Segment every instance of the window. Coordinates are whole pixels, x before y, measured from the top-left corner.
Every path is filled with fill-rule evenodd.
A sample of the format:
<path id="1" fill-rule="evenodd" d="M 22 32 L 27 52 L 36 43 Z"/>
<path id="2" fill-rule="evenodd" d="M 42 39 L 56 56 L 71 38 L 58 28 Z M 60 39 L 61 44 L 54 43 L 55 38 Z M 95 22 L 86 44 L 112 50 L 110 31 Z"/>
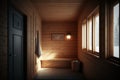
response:
<path id="1" fill-rule="evenodd" d="M 96 15 L 93 16 L 93 21 L 94 25 L 93 26 L 94 33 L 93 40 L 94 38 L 93 42 L 94 41 L 93 45 L 94 43 L 94 47 L 92 48 L 94 48 L 94 52 L 97 52 L 98 54 L 99 50 L 99 13 L 98 12 L 94 14 Z"/>
<path id="2" fill-rule="evenodd" d="M 114 3 L 115 4 L 110 7 L 113 8 L 109 11 L 111 12 L 110 15 L 111 15 L 110 18 L 110 32 L 109 30 L 110 37 L 110 41 L 109 42 L 110 46 L 110 50 L 109 54 L 110 52 L 110 57 L 119 58 L 120 58 L 120 47 L 119 47 L 120 45 L 119 40 L 120 40 L 119 35 L 120 37 L 119 33 L 120 35 L 119 28 L 120 30 L 119 25 L 120 25 L 119 22 L 119 3 Z M 113 2 L 111 3 L 113 4 Z"/>
<path id="3" fill-rule="evenodd" d="M 86 22 L 85 20 L 82 24 L 82 49 L 85 50 L 86 50 Z"/>
<path id="4" fill-rule="evenodd" d="M 98 56 L 99 50 L 99 7 L 97 7 L 89 16 L 89 18 L 88 16 L 86 23 L 85 20 L 82 24 L 82 48 L 83 50 L 86 49 L 87 46 L 87 51 L 90 53 L 92 53 Z"/>
<path id="5" fill-rule="evenodd" d="M 91 16 L 88 20 L 87 31 L 87 43 L 88 41 L 87 45 L 87 49 L 91 51 L 92 49 L 92 18 Z"/>
<path id="6" fill-rule="evenodd" d="M 119 3 L 117 3 L 117 4 L 113 6 L 113 56 L 119 58 Z"/>

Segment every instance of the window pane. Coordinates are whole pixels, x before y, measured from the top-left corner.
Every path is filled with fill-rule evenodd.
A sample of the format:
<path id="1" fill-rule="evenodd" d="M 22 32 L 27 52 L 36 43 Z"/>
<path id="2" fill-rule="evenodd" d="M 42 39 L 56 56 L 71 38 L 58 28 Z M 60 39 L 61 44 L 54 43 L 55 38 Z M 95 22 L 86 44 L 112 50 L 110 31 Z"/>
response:
<path id="1" fill-rule="evenodd" d="M 92 20 L 91 18 L 88 22 L 88 49 L 91 50 L 92 50 Z"/>
<path id="2" fill-rule="evenodd" d="M 113 37 L 114 35 L 113 44 L 113 49 L 114 47 L 113 52 L 113 56 L 119 58 L 119 3 L 117 4 L 112 8 L 114 9 L 113 16 L 113 21 L 114 25 L 113 23 L 114 28 Z"/>
<path id="3" fill-rule="evenodd" d="M 99 52 L 99 14 L 95 16 L 95 51 L 98 52 Z"/>
<path id="4" fill-rule="evenodd" d="M 82 48 L 85 49 L 86 47 L 86 24 L 83 24 L 82 27 Z"/>

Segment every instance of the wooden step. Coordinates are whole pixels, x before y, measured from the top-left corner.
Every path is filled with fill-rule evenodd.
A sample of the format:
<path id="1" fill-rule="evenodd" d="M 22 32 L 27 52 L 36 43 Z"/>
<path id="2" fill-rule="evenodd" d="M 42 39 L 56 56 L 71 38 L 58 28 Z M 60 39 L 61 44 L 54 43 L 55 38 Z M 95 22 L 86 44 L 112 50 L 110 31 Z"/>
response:
<path id="1" fill-rule="evenodd" d="M 53 59 L 41 60 L 41 67 L 44 68 L 71 68 L 71 61 L 76 59 L 74 58 L 55 58 Z"/>

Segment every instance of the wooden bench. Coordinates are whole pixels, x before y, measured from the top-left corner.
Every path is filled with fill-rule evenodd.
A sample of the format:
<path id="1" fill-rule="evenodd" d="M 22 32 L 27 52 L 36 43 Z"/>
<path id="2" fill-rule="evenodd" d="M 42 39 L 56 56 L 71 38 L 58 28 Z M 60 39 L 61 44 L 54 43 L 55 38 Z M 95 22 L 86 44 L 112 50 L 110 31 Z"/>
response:
<path id="1" fill-rule="evenodd" d="M 41 62 L 41 67 L 44 68 L 71 68 L 71 63 L 72 61 L 78 59 L 76 58 L 55 58 L 51 59 L 42 59 Z"/>

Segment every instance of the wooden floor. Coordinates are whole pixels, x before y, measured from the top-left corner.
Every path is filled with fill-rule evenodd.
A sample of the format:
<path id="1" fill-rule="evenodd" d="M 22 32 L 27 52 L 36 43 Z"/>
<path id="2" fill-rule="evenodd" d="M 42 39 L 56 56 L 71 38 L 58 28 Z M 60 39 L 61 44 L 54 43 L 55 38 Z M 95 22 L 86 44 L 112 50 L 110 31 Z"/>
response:
<path id="1" fill-rule="evenodd" d="M 70 69 L 64 69 L 50 68 L 43 68 L 36 74 L 38 75 L 36 75 L 34 80 L 85 80 L 85 78 L 83 74 L 79 72 L 75 72 Z"/>

